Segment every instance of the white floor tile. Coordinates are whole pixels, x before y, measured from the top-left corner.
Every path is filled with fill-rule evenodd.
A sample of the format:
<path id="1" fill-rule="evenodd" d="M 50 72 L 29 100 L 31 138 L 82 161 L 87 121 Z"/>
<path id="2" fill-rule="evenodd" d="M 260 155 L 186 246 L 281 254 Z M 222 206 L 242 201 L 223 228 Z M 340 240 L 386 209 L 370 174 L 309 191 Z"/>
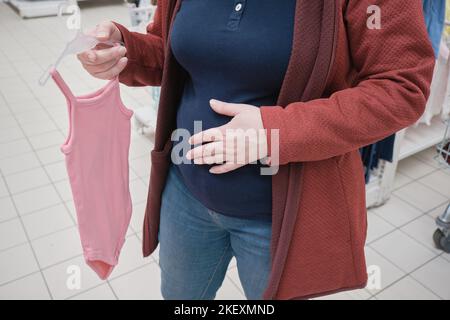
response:
<path id="1" fill-rule="evenodd" d="M 3 197 L 8 196 L 9 194 L 8 190 L 7 189 L 6 185 L 2 177 L 0 175 L 0 198 Z"/>
<path id="2" fill-rule="evenodd" d="M 29 123 L 22 125 L 22 128 L 26 135 L 31 138 L 41 134 L 57 130 L 58 129 L 55 125 L 52 120 L 44 120 L 46 121 L 42 121 L 33 123 Z"/>
<path id="3" fill-rule="evenodd" d="M 5 198 L 0 198 L 0 222 L 11 219 L 17 217 L 17 213 L 13 203 L 10 197 L 3 197 Z"/>
<path id="4" fill-rule="evenodd" d="M 65 201 L 65 205 L 73 219 L 76 223 L 77 225 L 77 219 L 75 207 L 73 200 L 67 200 L 69 201 Z"/>
<path id="5" fill-rule="evenodd" d="M 387 260 L 382 256 L 371 248 L 367 246 L 365 251 L 366 255 L 366 263 L 368 268 L 369 274 L 368 286 L 366 288 L 370 293 L 375 294 L 384 289 L 393 283 L 401 278 L 406 275 L 406 273 Z"/>
<path id="6" fill-rule="evenodd" d="M 68 260 L 44 270 L 43 273 L 53 297 L 55 299 L 61 300 L 74 296 L 90 289 L 103 283 L 103 281 L 98 277 L 96 273 L 87 266 L 82 256 L 78 256 L 78 257 Z"/>
<path id="7" fill-rule="evenodd" d="M 437 254 L 439 254 L 441 251 L 435 248 L 433 240 L 433 234 L 437 227 L 435 223 L 434 219 L 427 215 L 415 220 L 401 228 L 402 232 L 403 231 L 413 238 L 418 241 Z"/>
<path id="8" fill-rule="evenodd" d="M 33 97 L 32 93 L 28 90 L 29 91 L 13 92 L 9 91 L 8 93 L 3 93 L 5 100 L 9 103 L 18 103 L 22 102 L 27 101 L 33 98 Z"/>
<path id="9" fill-rule="evenodd" d="M 32 244 L 39 262 L 42 268 L 45 268 L 49 266 L 74 257 L 82 253 L 80 239 L 78 231 L 76 227 L 57 232 L 47 236 L 34 240 Z"/>
<path id="10" fill-rule="evenodd" d="M 50 97 L 46 96 L 41 97 L 37 97 L 38 100 L 41 105 L 45 108 L 49 106 L 54 106 L 58 105 L 62 107 L 60 108 L 65 108 L 66 106 L 66 102 L 64 96 L 58 92 L 54 96 Z M 71 88 L 72 90 L 74 89 L 72 88 Z"/>
<path id="11" fill-rule="evenodd" d="M 393 192 L 398 197 L 411 204 L 419 209 L 423 212 L 426 212 L 438 206 L 448 200 L 446 197 L 423 185 L 417 182 L 413 182 Z"/>
<path id="12" fill-rule="evenodd" d="M 59 147 L 53 146 L 52 147 L 41 149 L 36 151 L 36 154 L 40 161 L 45 165 L 52 163 L 58 162 L 64 160 L 64 156 Z"/>
<path id="13" fill-rule="evenodd" d="M 1 104 L 1 101 L 0 104 L 0 117 L 9 116 L 11 116 L 12 115 L 10 110 L 9 109 L 5 103 L 5 105 Z"/>
<path id="14" fill-rule="evenodd" d="M 433 147 L 425 150 L 414 155 L 414 157 L 424 162 L 428 165 L 432 166 L 436 168 L 439 168 L 439 164 L 437 162 L 434 158 L 437 154 L 436 148 L 434 147 Z"/>
<path id="15" fill-rule="evenodd" d="M 140 267 L 144 265 L 155 261 L 150 258 L 143 258 L 142 254 L 141 243 L 136 236 L 131 236 L 126 239 L 120 255 L 118 264 L 113 271 L 109 279 L 114 279 L 124 274 Z"/>
<path id="16" fill-rule="evenodd" d="M 153 146 L 151 142 L 147 139 L 147 138 L 143 137 L 142 138 L 132 139 L 130 147 L 130 155 L 131 159 L 134 159 L 140 157 L 145 157 L 149 160 L 150 156 L 150 153 Z"/>
<path id="17" fill-rule="evenodd" d="M 376 297 L 379 300 L 439 300 L 439 297 L 434 294 L 412 278 L 407 276 L 384 291 L 378 294 Z"/>
<path id="18" fill-rule="evenodd" d="M 235 266 L 236 267 L 232 267 L 227 270 L 227 277 L 229 277 L 229 278 L 242 294 L 244 294 L 244 290 L 242 286 L 242 284 L 240 280 L 237 267 Z"/>
<path id="19" fill-rule="evenodd" d="M 48 132 L 30 137 L 30 142 L 33 147 L 35 150 L 48 147 L 53 146 L 58 149 L 59 149 L 59 145 L 61 145 L 64 141 L 64 136 L 59 132 L 61 131 L 52 131 Z"/>
<path id="20" fill-rule="evenodd" d="M 222 284 L 222 285 L 217 292 L 215 300 L 245 300 L 245 296 L 229 278 L 225 278 Z"/>
<path id="21" fill-rule="evenodd" d="M 133 210 L 131 219 L 130 224 L 134 231 L 138 232 L 142 230 L 143 223 L 145 214 L 146 203 L 144 202 L 140 202 L 142 203 L 136 204 L 133 203 Z"/>
<path id="22" fill-rule="evenodd" d="M 437 217 L 442 215 L 445 211 L 448 205 L 448 203 L 444 203 L 444 204 L 428 212 L 427 215 L 428 215 L 434 219 L 438 218 Z"/>
<path id="23" fill-rule="evenodd" d="M 41 168 L 32 169 L 18 173 L 10 175 L 5 177 L 5 180 L 12 194 L 15 194 L 47 185 L 51 182 L 50 181 L 45 171 Z"/>
<path id="24" fill-rule="evenodd" d="M 0 250 L 2 250 L 27 242 L 27 238 L 19 218 L 14 219 L 10 220 L 0 223 Z"/>
<path id="25" fill-rule="evenodd" d="M 393 190 L 395 190 L 413 181 L 413 179 L 405 175 L 400 173 L 401 172 L 396 172 L 396 174 L 395 176 Z"/>
<path id="26" fill-rule="evenodd" d="M 436 256 L 434 252 L 412 239 L 400 231 L 398 229 L 392 233 L 369 245 L 379 253 L 404 271 L 410 272 L 419 267 Z"/>
<path id="27" fill-rule="evenodd" d="M 63 204 L 59 204 L 59 205 L 45 209 L 23 216 L 22 219 L 30 239 L 33 239 L 56 232 L 74 225 L 74 223 L 67 209 Z"/>
<path id="28" fill-rule="evenodd" d="M 55 182 L 68 179 L 68 176 L 65 162 L 64 161 L 60 161 L 60 162 L 49 164 L 45 166 L 45 169 L 48 174 L 53 182 Z"/>
<path id="29" fill-rule="evenodd" d="M 375 214 L 375 212 L 369 211 L 368 214 L 368 223 L 367 238 L 366 243 L 370 243 L 391 232 L 395 229 L 395 227 L 386 221 Z"/>
<path id="30" fill-rule="evenodd" d="M 10 115 L 6 115 L 1 117 L 0 118 L 0 126 L 1 128 L 5 128 L 18 127 L 18 124 L 14 116 Z"/>
<path id="31" fill-rule="evenodd" d="M 0 144 L 0 159 L 11 157 L 25 153 L 32 151 L 31 147 L 27 140 L 25 139 L 18 139 L 20 140 L 16 140 L 9 142 Z"/>
<path id="32" fill-rule="evenodd" d="M 447 174 L 446 174 L 442 171 L 436 171 L 420 179 L 419 182 L 420 182 L 432 189 L 442 194 L 448 198 L 449 200 L 450 198 L 450 180 Z"/>
<path id="33" fill-rule="evenodd" d="M 0 287 L 0 300 L 46 300 L 51 299 L 44 281 L 40 272 L 38 272 L 31 275 L 12 282 L 6 284 Z"/>
<path id="34" fill-rule="evenodd" d="M 22 129 L 19 127 L 14 127 L 12 128 L 0 128 L 0 144 L 11 142 L 25 138 Z"/>
<path id="35" fill-rule="evenodd" d="M 69 181 L 70 180 L 63 180 L 55 183 L 55 187 L 56 187 L 58 193 L 63 200 L 63 201 L 67 201 L 72 200 L 73 196 L 72 195 L 71 187 Z"/>
<path id="36" fill-rule="evenodd" d="M 148 156 L 142 156 L 144 157 L 139 157 L 134 159 L 130 161 L 130 167 L 135 171 L 138 176 L 142 176 L 150 173 L 150 157 Z"/>
<path id="37" fill-rule="evenodd" d="M 30 246 L 28 243 L 23 245 L 17 246 L 0 252 L 0 285 L 13 280 L 24 276 L 33 273 L 39 269 Z"/>
<path id="38" fill-rule="evenodd" d="M 14 76 L 16 74 L 16 70 L 13 68 L 11 64 L 1 64 L 0 67 L 0 77 L 2 78 Z"/>
<path id="39" fill-rule="evenodd" d="M 161 300 L 162 296 L 160 290 L 161 281 L 160 278 L 160 269 L 156 263 L 151 263 L 139 269 L 131 272 L 111 281 L 110 282 L 114 291 L 120 300 Z"/>
<path id="40" fill-rule="evenodd" d="M 29 100 L 19 102 L 11 103 L 9 105 L 13 113 L 18 115 L 19 114 L 26 113 L 31 111 L 43 109 L 39 102 L 35 99 L 34 98 Z"/>
<path id="41" fill-rule="evenodd" d="M 49 207 L 57 204 L 61 202 L 61 201 L 56 191 L 53 186 L 49 185 L 49 186 L 42 187 L 14 195 L 13 198 L 14 201 L 20 214 L 24 214 L 28 213 Z"/>
<path id="42" fill-rule="evenodd" d="M 130 182 L 130 190 L 132 201 L 133 203 L 137 203 L 141 202 L 146 201 L 148 193 L 148 189 L 146 185 L 139 179 L 135 180 Z"/>
<path id="43" fill-rule="evenodd" d="M 8 175 L 35 168 L 40 167 L 40 163 L 38 159 L 35 154 L 32 152 L 13 157 L 7 158 L 0 160 L 0 168 L 4 175 Z"/>
<path id="44" fill-rule="evenodd" d="M 450 262 L 440 257 L 438 257 L 410 275 L 420 282 L 425 286 L 430 289 L 436 294 L 442 298 L 446 300 L 450 300 Z"/>
<path id="45" fill-rule="evenodd" d="M 116 298 L 114 294 L 108 284 L 103 284 L 78 295 L 71 298 L 69 299 L 72 300 L 116 300 Z"/>
<path id="46" fill-rule="evenodd" d="M 129 169 L 129 179 L 130 181 L 134 180 L 138 178 L 138 176 L 130 166 Z"/>
<path id="47" fill-rule="evenodd" d="M 50 120 L 49 116 L 48 115 L 43 108 L 37 108 L 33 109 L 28 111 L 29 112 L 24 112 L 17 114 L 16 113 L 16 118 L 19 123 L 23 125 L 23 124 L 37 122 L 44 120 Z"/>
<path id="48" fill-rule="evenodd" d="M 401 226 L 424 214 L 419 210 L 406 202 L 395 196 L 392 196 L 386 204 L 373 210 L 381 217 L 393 225 L 397 227 Z"/>
<path id="49" fill-rule="evenodd" d="M 435 170 L 435 168 L 413 157 L 409 157 L 399 162 L 398 167 L 398 172 L 413 179 L 416 179 L 425 176 L 425 175 L 430 173 Z"/>

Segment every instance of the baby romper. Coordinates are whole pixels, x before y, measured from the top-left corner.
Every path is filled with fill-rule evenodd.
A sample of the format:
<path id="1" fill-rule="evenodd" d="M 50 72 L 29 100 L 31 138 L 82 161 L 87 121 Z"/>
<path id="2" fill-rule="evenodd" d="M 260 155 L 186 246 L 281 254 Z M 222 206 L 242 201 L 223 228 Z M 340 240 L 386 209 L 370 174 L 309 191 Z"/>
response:
<path id="1" fill-rule="evenodd" d="M 82 96 L 74 96 L 69 88 L 58 72 L 54 68 L 51 72 L 52 77 L 66 98 L 69 116 L 69 133 L 61 149 L 64 154 L 77 216 L 80 237 L 86 263 L 96 272 L 101 279 L 106 279 L 117 264 L 120 252 L 125 240 L 125 235 L 131 218 L 132 206 L 129 188 L 129 165 L 128 161 L 131 125 L 130 120 L 133 112 L 125 107 L 121 99 L 118 78 L 111 80 L 101 89 L 93 93 Z"/>

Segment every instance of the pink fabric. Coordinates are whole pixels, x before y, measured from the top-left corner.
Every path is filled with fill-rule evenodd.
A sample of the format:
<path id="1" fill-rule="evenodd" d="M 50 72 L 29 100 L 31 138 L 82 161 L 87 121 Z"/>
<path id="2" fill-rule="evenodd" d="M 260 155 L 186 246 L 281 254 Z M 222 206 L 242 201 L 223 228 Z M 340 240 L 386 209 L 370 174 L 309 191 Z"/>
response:
<path id="1" fill-rule="evenodd" d="M 129 188 L 129 167 L 128 160 L 131 127 L 130 120 L 133 112 L 125 107 L 121 100 L 118 78 L 112 80 L 101 89 L 91 94 L 75 97 L 56 69 L 51 71 L 52 77 L 67 99 L 70 125 L 67 139 L 61 147 L 61 151 L 65 154 L 66 166 L 69 177 L 77 215 L 79 231 L 84 255 L 86 262 L 98 275 L 102 279 L 108 278 L 118 260 L 121 249 L 125 241 L 125 235 L 131 218 L 132 206 Z"/>

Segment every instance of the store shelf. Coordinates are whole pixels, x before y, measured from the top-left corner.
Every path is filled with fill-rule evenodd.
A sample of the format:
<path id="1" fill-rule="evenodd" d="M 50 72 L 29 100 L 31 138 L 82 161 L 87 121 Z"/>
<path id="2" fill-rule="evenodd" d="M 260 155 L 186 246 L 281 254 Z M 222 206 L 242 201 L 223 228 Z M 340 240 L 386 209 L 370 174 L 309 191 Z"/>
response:
<path id="1" fill-rule="evenodd" d="M 65 4 L 69 1 L 65 0 L 38 1 L 14 0 L 9 0 L 10 5 L 16 9 L 22 18 L 30 18 L 46 16 L 57 15 L 59 9 L 62 4 Z"/>
<path id="2" fill-rule="evenodd" d="M 445 125 L 443 121 L 438 117 L 434 117 L 432 120 L 431 125 L 421 124 L 416 126 L 410 127 L 406 130 L 405 134 L 400 146 L 399 160 L 404 159 L 417 153 L 433 146 L 439 143 L 443 138 L 445 130 Z"/>

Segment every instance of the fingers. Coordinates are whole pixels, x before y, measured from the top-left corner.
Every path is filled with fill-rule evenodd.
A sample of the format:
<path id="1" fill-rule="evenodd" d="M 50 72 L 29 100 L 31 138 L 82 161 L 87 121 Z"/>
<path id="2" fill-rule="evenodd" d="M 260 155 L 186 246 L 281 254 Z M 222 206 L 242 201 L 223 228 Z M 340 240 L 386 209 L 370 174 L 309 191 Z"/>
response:
<path id="1" fill-rule="evenodd" d="M 105 41 L 109 41 L 118 42 L 122 41 L 122 37 L 120 32 L 116 25 L 110 21 L 106 21 L 101 23 L 97 25 L 95 29 L 90 31 L 89 33 L 97 38 L 101 42 Z"/>
<path id="2" fill-rule="evenodd" d="M 215 99 L 211 99 L 210 101 L 210 105 L 215 112 L 224 115 L 228 116 L 233 117 L 240 113 L 244 111 L 251 110 L 256 107 L 250 105 L 242 104 L 228 103 L 220 101 Z"/>
<path id="3" fill-rule="evenodd" d="M 89 73 L 93 76 L 102 79 L 109 79 L 113 78 L 119 74 L 125 67 L 128 61 L 125 56 L 126 52 L 126 48 L 119 45 L 117 46 L 99 50 L 90 50 L 86 52 L 79 54 L 78 57 L 83 66 L 86 70 Z"/>
<path id="4" fill-rule="evenodd" d="M 204 165 L 221 164 L 225 162 L 225 155 L 221 154 L 219 154 L 217 155 L 206 156 L 204 157 L 198 158 L 193 160 L 195 165 Z"/>
<path id="5" fill-rule="evenodd" d="M 186 154 L 186 158 L 190 160 L 194 160 L 194 164 L 200 164 L 209 163 L 207 164 L 216 163 L 221 163 L 225 161 L 221 158 L 224 158 L 224 146 L 223 142 L 214 142 L 202 145 L 195 148 L 191 150 Z M 219 162 L 214 161 L 216 160 Z M 209 162 L 213 161 L 215 162 Z"/>
<path id="6" fill-rule="evenodd" d="M 117 44 L 112 47 L 98 44 L 95 48 L 79 54 L 77 56 L 81 63 L 88 73 L 95 77 L 102 79 L 110 79 L 118 75 L 125 67 L 127 62 L 126 53 L 126 48 Z M 116 43 L 122 41 L 122 36 L 119 30 L 114 23 L 107 21 L 109 22 L 104 22 L 96 26 L 96 28 L 87 33 L 96 37 L 101 42 L 105 42 L 110 41 Z"/>
<path id="7" fill-rule="evenodd" d="M 112 25 L 109 23 L 102 23 L 97 26 L 95 31 L 95 35 L 99 41 L 106 41 L 110 40 L 110 38 L 114 30 L 113 29 Z"/>
<path id="8" fill-rule="evenodd" d="M 206 142 L 220 141 L 224 139 L 223 138 L 222 127 L 215 127 L 217 128 L 212 128 L 198 133 L 194 135 L 189 139 L 189 143 L 192 145 L 200 144 Z"/>
<path id="9" fill-rule="evenodd" d="M 219 165 L 215 166 L 214 166 L 211 168 L 210 168 L 209 172 L 213 174 L 223 174 L 237 169 L 244 166 L 244 164 L 227 163 Z"/>
<path id="10" fill-rule="evenodd" d="M 89 73 L 93 75 L 99 73 L 104 72 L 110 69 L 115 65 L 117 64 L 121 57 L 118 57 L 114 59 L 101 64 L 97 64 L 89 65 L 83 64 L 83 66 Z"/>
<path id="11" fill-rule="evenodd" d="M 123 70 L 126 67 L 128 60 L 126 57 L 124 57 L 120 59 L 119 60 L 113 67 L 108 70 L 101 72 L 99 72 L 92 75 L 100 79 L 109 80 L 119 75 Z"/>
<path id="12" fill-rule="evenodd" d="M 117 60 L 125 56 L 126 52 L 126 48 L 121 45 L 116 46 L 99 50 L 94 49 L 86 51 L 77 55 L 79 59 L 84 66 L 96 66 L 112 61 Z"/>

